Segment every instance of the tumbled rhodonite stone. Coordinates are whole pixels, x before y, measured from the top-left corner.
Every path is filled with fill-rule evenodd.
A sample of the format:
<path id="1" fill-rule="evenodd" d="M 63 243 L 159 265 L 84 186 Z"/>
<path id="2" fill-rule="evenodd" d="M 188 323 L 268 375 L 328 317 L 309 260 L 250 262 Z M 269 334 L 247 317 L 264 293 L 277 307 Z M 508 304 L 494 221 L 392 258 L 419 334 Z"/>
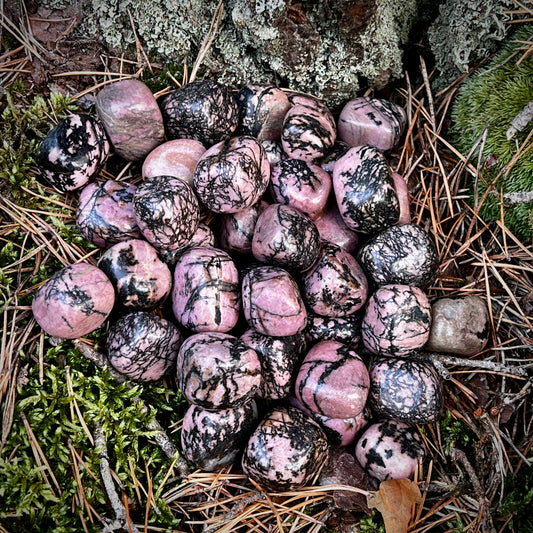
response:
<path id="1" fill-rule="evenodd" d="M 215 247 L 195 246 L 183 253 L 177 261 L 174 270 L 174 286 L 172 294 L 173 312 L 179 323 L 188 329 L 195 332 L 208 331 L 215 331 L 226 332 L 233 328 L 237 322 L 240 308 L 239 289 L 239 274 L 233 261 L 227 253 Z"/>
<path id="2" fill-rule="evenodd" d="M 162 378 L 175 364 L 182 337 L 177 327 L 169 321 L 158 316 L 144 311 L 135 311 L 120 318 L 110 327 L 106 345 L 109 362 L 116 370 L 130 379 L 142 381 L 153 381 Z"/>
<path id="3" fill-rule="evenodd" d="M 164 250 L 160 252 L 163 260 L 169 265 L 173 266 L 181 256 L 184 253 L 191 248 L 196 246 L 213 247 L 215 246 L 215 236 L 210 226 L 200 221 L 196 230 L 193 234 L 189 242 L 183 247 L 173 250 Z"/>
<path id="4" fill-rule="evenodd" d="M 321 341 L 313 346 L 306 355 L 297 375 L 295 383 L 295 396 L 305 407 L 316 413 L 333 418 L 347 419 L 357 416 L 365 409 L 370 384 L 368 371 L 363 361 L 353 348 L 336 341 Z"/>
<path id="5" fill-rule="evenodd" d="M 322 240 L 330 242 L 339 246 L 352 254 L 356 249 L 359 239 L 358 234 L 347 227 L 340 214 L 336 203 L 332 202 L 322 215 L 314 221 Z"/>
<path id="6" fill-rule="evenodd" d="M 319 163 L 322 169 L 329 173 L 331 175 L 333 171 L 335 165 L 338 160 L 350 149 L 350 145 L 347 144 L 341 141 L 337 140 L 334 144 L 332 148 L 329 152 L 327 156 L 321 159 Z"/>
<path id="7" fill-rule="evenodd" d="M 318 315 L 312 313 L 308 313 L 308 319 L 305 334 L 307 340 L 311 344 L 324 340 L 334 340 L 349 345 L 353 346 L 357 345 L 361 337 L 361 324 L 362 318 L 359 313 L 346 316 L 347 317 L 326 317 Z"/>
<path id="8" fill-rule="evenodd" d="M 338 122 L 338 135 L 341 140 L 352 146 L 370 145 L 384 151 L 389 150 L 396 146 L 406 126 L 407 118 L 404 109 L 388 100 L 366 97 L 358 97 L 348 102 L 341 111 Z"/>
<path id="9" fill-rule="evenodd" d="M 187 338 L 182 345 L 179 351 L 177 363 L 177 383 L 183 395 L 188 402 L 212 410 L 216 410 L 237 407 L 253 397 L 260 384 L 261 374 L 261 366 L 256 352 L 239 339 L 231 335 L 217 332 L 205 332 L 195 334 Z"/>
<path id="10" fill-rule="evenodd" d="M 98 266 L 108 277 L 115 287 L 118 303 L 126 309 L 130 311 L 153 309 L 163 303 L 170 293 L 172 285 L 172 275 L 167 265 L 159 259 L 157 252 L 147 241 L 132 239 L 117 244 L 108 249 L 102 256 L 98 262 Z"/>
<path id="11" fill-rule="evenodd" d="M 133 196 L 137 188 L 134 184 L 112 180 L 89 184 L 81 190 L 76 216 L 76 223 L 78 230 L 83 237 L 97 246 L 106 248 L 124 240 L 141 237 L 140 231 L 136 222 L 133 205 Z"/>
<path id="12" fill-rule="evenodd" d="M 435 421 L 443 407 L 443 397 L 442 380 L 430 362 L 424 362 L 398 358 L 382 357 L 370 362 L 369 369 L 371 383 L 370 388 L 369 403 L 373 411 L 378 417 L 400 420 L 405 422 L 425 424 Z"/>
<path id="13" fill-rule="evenodd" d="M 215 411 L 209 411 L 197 405 L 191 405 L 184 415 L 181 433 L 181 443 L 183 452 L 187 460 L 198 468 L 209 472 L 216 471 L 227 465 L 233 463 L 244 447 L 251 433 L 255 427 L 258 416 L 257 406 L 253 400 L 242 405 L 232 408 Z"/>
<path id="14" fill-rule="evenodd" d="M 264 488 L 278 492 L 294 490 L 301 487 L 310 482 L 319 471 L 327 458 L 328 443 L 326 437 L 318 424 L 305 414 L 293 407 L 278 407 L 269 412 L 262 420 L 251 436 L 245 449 L 242 461 L 243 470 L 248 476 Z"/>
<path id="15" fill-rule="evenodd" d="M 184 85 L 166 96 L 162 101 L 161 108 L 169 139 L 185 138 L 198 140 L 207 147 L 211 146 L 232 136 L 239 124 L 239 111 L 237 103 L 230 90 L 226 87 L 212 80 L 198 80 Z"/>
<path id="16" fill-rule="evenodd" d="M 66 267 L 53 275 L 37 292 L 32 302 L 33 317 L 45 332 L 52 336 L 68 339 L 78 338 L 93 331 L 102 325 L 112 311 L 115 301 L 115 292 L 112 284 L 102 270 L 88 263 L 78 263 Z"/>
<path id="17" fill-rule="evenodd" d="M 61 121 L 48 134 L 39 146 L 35 155 L 35 160 L 44 179 L 54 187 L 63 192 L 71 191 L 83 187 L 90 181 L 107 159 L 110 149 L 110 145 L 103 127 L 98 120 L 88 114 L 71 114 Z"/>

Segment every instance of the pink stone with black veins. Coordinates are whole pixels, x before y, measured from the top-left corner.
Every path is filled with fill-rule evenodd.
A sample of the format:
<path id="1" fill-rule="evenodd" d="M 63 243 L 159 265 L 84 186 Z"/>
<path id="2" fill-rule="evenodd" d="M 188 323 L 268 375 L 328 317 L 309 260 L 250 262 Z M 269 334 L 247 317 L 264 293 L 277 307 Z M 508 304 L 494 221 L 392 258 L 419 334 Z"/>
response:
<path id="1" fill-rule="evenodd" d="M 371 352 L 378 355 L 398 357 L 405 357 L 422 348 L 427 341 L 429 336 L 431 323 L 431 308 L 427 296 L 420 288 L 397 284 L 391 284 L 380 287 L 369 298 L 362 324 L 362 339 L 365 347 Z"/>
<path id="2" fill-rule="evenodd" d="M 267 413 L 251 436 L 245 449 L 242 460 L 242 466 L 244 473 L 261 486 L 269 490 L 280 492 L 295 490 L 309 483 L 320 470 L 324 464 L 327 458 L 328 443 L 325 435 L 321 428 L 309 417 L 294 407 L 278 407 Z"/>
<path id="3" fill-rule="evenodd" d="M 202 143 L 196 140 L 190 139 L 175 139 L 163 143 L 152 150 L 146 157 L 143 163 L 142 170 L 142 174 L 143 178 L 166 175 L 175 177 L 181 179 L 192 186 L 193 182 L 193 174 L 199 160 L 206 150 Z"/>
<path id="4" fill-rule="evenodd" d="M 338 245 L 350 253 L 355 252 L 359 239 L 358 234 L 347 227 L 339 212 L 336 202 L 332 202 L 318 219 L 314 220 L 316 226 L 322 240 Z"/>
<path id="5" fill-rule="evenodd" d="M 333 186 L 339 211 L 346 225 L 354 231 L 367 234 L 373 234 L 383 230 L 397 223 L 400 215 L 400 206 L 393 179 L 391 170 L 383 154 L 373 147 L 367 145 L 351 148 L 344 156 L 337 161 L 333 171 Z"/>
<path id="6" fill-rule="evenodd" d="M 200 222 L 196 230 L 188 243 L 184 247 L 170 251 L 162 251 L 161 254 L 163 260 L 169 265 L 173 266 L 182 254 L 195 246 L 214 247 L 216 243 L 215 236 L 211 228 L 207 224 Z"/>
<path id="7" fill-rule="evenodd" d="M 354 347 L 359 343 L 361 336 L 361 322 L 362 318 L 359 313 L 354 314 L 343 317 L 326 317 L 318 315 L 312 313 L 308 313 L 308 319 L 305 331 L 306 340 L 311 344 L 324 340 L 334 340 L 348 345 Z"/>
<path id="8" fill-rule="evenodd" d="M 289 396 L 292 387 L 295 369 L 299 361 L 299 357 L 305 349 L 306 345 L 303 333 L 285 337 L 274 337 L 262 334 L 253 328 L 248 328 L 240 338 L 243 342 L 256 351 L 261 363 L 261 384 L 257 392 L 256 397 L 268 400 L 278 400 Z"/>
<path id="9" fill-rule="evenodd" d="M 241 130 L 243 134 L 255 137 L 259 140 L 269 140 L 276 141 L 280 139 L 281 135 L 281 130 L 284 118 L 291 105 L 285 92 L 271 85 L 261 85 L 247 84 L 240 89 L 236 98 L 239 106 L 241 119 Z"/>
<path id="10" fill-rule="evenodd" d="M 274 141 L 262 140 L 260 142 L 264 149 L 268 160 L 271 166 L 286 158 L 287 157 L 283 150 L 282 146 L 280 141 Z"/>
<path id="11" fill-rule="evenodd" d="M 293 277 L 285 270 L 279 267 L 271 266 L 261 266 L 250 269 L 244 276 L 242 282 L 242 305 L 245 318 L 249 325 L 261 333 L 275 337 L 284 337 L 297 334 L 305 328 L 307 321 L 307 312 L 297 284 Z"/>
<path id="12" fill-rule="evenodd" d="M 240 406 L 233 408 L 210 411 L 196 405 L 189 406 L 183 418 L 181 433 L 181 446 L 186 459 L 196 467 L 208 472 L 216 471 L 234 462 L 244 447 L 250 435 L 255 428 L 258 412 L 256 403 L 252 400 Z"/>
<path id="13" fill-rule="evenodd" d="M 199 205 L 198 200 L 190 186 L 180 179 L 169 176 L 156 176 L 142 181 L 134 195 L 133 202 L 136 221 L 143 236 L 148 241 L 160 252 L 166 252 L 179 249 L 188 244 L 196 231 L 199 223 Z"/>
<path id="14" fill-rule="evenodd" d="M 336 139 L 336 127 L 334 118 L 327 106 L 314 97 L 303 95 L 296 94 L 288 96 L 292 106 L 285 116 L 281 137 L 282 144 L 284 152 L 291 158 L 314 162 L 326 156 L 332 148 Z"/>
<path id="15" fill-rule="evenodd" d="M 96 110 L 102 122 L 114 148 L 116 153 L 128 161 L 135 161 L 143 158 L 164 141 L 165 134 L 162 115 L 157 102 L 151 91 L 142 81 L 134 79 L 126 79 L 104 86 L 96 96 Z"/>
<path id="16" fill-rule="evenodd" d="M 319 165 L 320 163 L 321 168 L 327 172 L 331 175 L 333 172 L 334 167 L 336 163 L 341 157 L 345 155 L 350 148 L 350 146 L 342 141 L 336 140 L 332 148 L 326 156 L 320 160 Z"/>
<path id="17" fill-rule="evenodd" d="M 217 144 L 208 149 L 201 157 L 195 169 L 193 176 L 194 188 L 199 198 L 206 207 L 215 213 L 234 213 L 250 207 L 257 202 L 267 189 L 270 177 L 270 166 L 265 151 L 259 142 L 251 136 L 239 136 Z"/>
<path id="18" fill-rule="evenodd" d="M 426 231 L 421 227 L 415 224 L 404 224 L 390 227 L 374 236 L 359 251 L 357 256 L 359 261 L 369 278 L 375 285 L 398 284 L 417 286 L 423 288 L 431 284 L 435 279 L 438 270 L 439 258 L 434 243 Z"/>
<path id="19" fill-rule="evenodd" d="M 110 326 L 106 344 L 108 360 L 115 369 L 129 379 L 141 381 L 155 381 L 160 379 L 174 367 L 182 340 L 182 337 L 177 327 L 169 321 L 159 316 L 143 311 L 136 311 L 123 316 Z"/>
<path id="20" fill-rule="evenodd" d="M 239 275 L 236 267 L 231 257 L 224 251 L 214 247 L 195 246 L 183 253 L 176 262 L 174 270 L 174 282 L 172 294 L 172 306 L 174 315 L 180 324 L 191 331 L 198 332 L 210 331 L 227 332 L 235 326 L 239 317 L 240 304 L 239 291 Z"/>
<path id="21" fill-rule="evenodd" d="M 308 269 L 317 259 L 320 249 L 320 239 L 318 229 L 311 219 L 293 207 L 281 204 L 272 204 L 263 210 L 256 223 L 252 241 L 252 252 L 254 257 L 261 262 L 279 266 L 295 271 L 302 272 Z"/>
<path id="22" fill-rule="evenodd" d="M 243 404 L 252 398 L 260 385 L 261 374 L 261 366 L 256 352 L 239 339 L 231 335 L 218 332 L 205 332 L 195 334 L 187 338 L 180 348 L 176 365 L 177 371 L 177 383 L 184 397 L 189 403 L 200 406 L 209 410 L 218 410 L 236 407 Z"/>
<path id="23" fill-rule="evenodd" d="M 159 259 L 157 252 L 149 243 L 143 240 L 132 239 L 117 244 L 108 249 L 101 257 L 98 262 L 98 266 L 108 277 L 113 284 L 117 294 L 117 300 L 120 305 L 129 311 L 154 309 L 163 303 L 170 293 L 172 286 L 172 275 L 167 265 Z"/>
<path id="24" fill-rule="evenodd" d="M 252 253 L 252 240 L 257 220 L 269 203 L 261 200 L 250 207 L 236 213 L 223 214 L 220 219 L 220 226 L 219 235 L 220 247 L 228 253 L 235 253 L 245 255 Z"/>
<path id="25" fill-rule="evenodd" d="M 35 154 L 35 160 L 44 179 L 59 191 L 66 192 L 78 189 L 86 185 L 96 174 L 105 162 L 109 154 L 110 146 L 107 136 L 101 123 L 92 116 L 85 114 L 71 114 L 56 125 L 48 134 L 39 146 Z"/>
<path id="26" fill-rule="evenodd" d="M 398 221 L 398 224 L 407 224 L 411 223 L 410 204 L 410 198 L 407 184 L 404 178 L 399 174 L 393 171 L 392 175 L 396 192 L 398 198 L 400 209 L 400 213 Z"/>
<path id="27" fill-rule="evenodd" d="M 338 135 L 341 140 L 352 146 L 371 145 L 383 151 L 389 150 L 397 145 L 406 125 L 407 119 L 404 109 L 388 100 L 365 97 L 358 97 L 348 102 L 341 111 L 338 121 Z"/>
<path id="28" fill-rule="evenodd" d="M 336 341 L 321 341 L 313 346 L 306 355 L 297 375 L 294 388 L 296 398 L 307 408 L 315 413 L 332 418 L 346 419 L 355 417 L 363 411 L 367 400 L 370 382 L 368 371 L 363 361 L 353 348 Z"/>
<path id="29" fill-rule="evenodd" d="M 360 464 L 369 474 L 380 482 L 393 479 L 407 479 L 412 477 L 418 464 L 422 462 L 425 455 L 425 448 L 419 434 L 407 424 L 401 421 L 393 420 L 385 420 L 370 425 L 359 438 L 355 447 L 355 455 Z"/>
<path id="30" fill-rule="evenodd" d="M 368 285 L 366 277 L 362 269 L 356 259 L 344 249 L 331 243 L 323 242 L 317 259 L 313 266 L 303 274 L 301 279 L 302 295 L 308 308 L 317 314 L 329 317 L 345 317 L 356 312 L 365 304 L 368 294 Z"/>
<path id="31" fill-rule="evenodd" d="M 327 204 L 332 186 L 331 178 L 328 173 L 318 166 L 303 160 L 288 158 L 272 166 L 271 170 L 270 191 L 274 202 L 294 207 L 314 220 L 321 216 Z"/>
<path id="32" fill-rule="evenodd" d="M 372 361 L 369 366 L 369 370 L 371 382 L 369 398 L 369 403 L 374 413 L 379 417 L 399 420 L 410 423 L 426 424 L 435 421 L 442 410 L 443 402 L 443 393 L 442 380 L 431 363 L 409 359 L 382 357 Z"/>
<path id="33" fill-rule="evenodd" d="M 89 184 L 81 190 L 76 216 L 76 224 L 79 232 L 85 239 L 102 248 L 107 248 L 119 242 L 141 236 L 135 217 L 133 205 L 133 196 L 137 188 L 134 184 L 112 180 Z"/>
<path id="34" fill-rule="evenodd" d="M 53 275 L 37 292 L 32 302 L 33 317 L 45 332 L 52 336 L 67 339 L 74 339 L 90 333 L 100 327 L 108 317 L 112 310 L 115 302 L 115 292 L 112 284 L 102 270 L 88 263 L 78 263 L 65 267 Z"/>

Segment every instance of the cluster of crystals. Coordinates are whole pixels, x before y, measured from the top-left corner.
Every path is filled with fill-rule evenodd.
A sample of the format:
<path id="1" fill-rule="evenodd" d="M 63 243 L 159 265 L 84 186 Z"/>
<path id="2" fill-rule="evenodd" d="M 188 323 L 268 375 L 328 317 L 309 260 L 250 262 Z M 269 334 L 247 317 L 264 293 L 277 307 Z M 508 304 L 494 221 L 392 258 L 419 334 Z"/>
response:
<path id="1" fill-rule="evenodd" d="M 183 420 L 181 442 L 186 458 L 199 469 L 216 470 L 242 457 L 242 468 L 253 480 L 271 490 L 290 490 L 310 482 L 327 458 L 328 445 L 348 447 L 371 477 L 377 480 L 411 476 L 426 452 L 412 423 L 429 423 L 438 417 L 444 399 L 439 375 L 424 358 L 424 349 L 447 351 L 452 336 L 459 354 L 480 352 L 488 338 L 488 320 L 476 300 L 431 305 L 424 291 L 435 280 L 439 258 L 429 234 L 410 220 L 406 181 L 390 168 L 387 152 L 398 144 L 407 120 L 402 108 L 384 99 L 356 98 L 345 106 L 337 120 L 319 99 L 265 85 L 246 85 L 236 95 L 214 81 L 197 81 L 177 89 L 158 101 L 139 80 L 125 80 L 105 86 L 96 97 L 97 118 L 74 114 L 56 127 L 39 148 L 38 156 L 44 180 L 63 192 L 81 189 L 76 217 L 79 231 L 87 240 L 104 249 L 97 265 L 81 264 L 65 268 L 39 290 L 32 304 L 35 319 L 49 335 L 76 339 L 101 326 L 115 308 L 118 318 L 110 325 L 106 352 L 111 366 L 132 380 L 156 380 L 173 371 L 181 392 L 190 405 Z M 113 148 L 115 155 L 129 161 L 142 161 L 142 179 L 135 183 L 98 179 L 98 171 Z M 457 340 L 446 305 L 462 313 L 463 342 Z M 200 222 L 208 211 L 210 225 Z"/>

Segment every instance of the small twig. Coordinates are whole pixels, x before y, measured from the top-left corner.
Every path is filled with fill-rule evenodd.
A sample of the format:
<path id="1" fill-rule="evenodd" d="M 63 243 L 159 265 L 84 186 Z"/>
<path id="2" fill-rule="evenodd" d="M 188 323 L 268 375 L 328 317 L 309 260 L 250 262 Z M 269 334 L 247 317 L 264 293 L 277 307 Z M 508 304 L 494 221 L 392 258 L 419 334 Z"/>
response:
<path id="1" fill-rule="evenodd" d="M 511 140 L 517 132 L 524 130 L 529 123 L 533 118 L 533 100 L 531 100 L 518 114 L 515 118 L 511 121 L 510 126 L 506 133 L 507 139 Z"/>
<path id="2" fill-rule="evenodd" d="M 533 191 L 525 191 L 523 192 L 516 192 L 506 193 L 502 196 L 507 205 L 513 205 L 525 203 L 533 202 Z"/>

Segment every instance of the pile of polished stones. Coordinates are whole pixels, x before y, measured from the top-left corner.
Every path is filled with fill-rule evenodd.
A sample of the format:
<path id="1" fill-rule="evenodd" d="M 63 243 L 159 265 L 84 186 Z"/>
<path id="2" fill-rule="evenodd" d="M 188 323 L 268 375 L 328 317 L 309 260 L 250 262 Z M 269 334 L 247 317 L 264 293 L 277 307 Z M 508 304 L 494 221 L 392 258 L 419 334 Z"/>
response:
<path id="1" fill-rule="evenodd" d="M 33 301 L 34 318 L 49 335 L 65 339 L 79 338 L 104 325 L 108 328 L 106 353 L 110 366 L 131 380 L 152 381 L 171 373 L 189 406 L 183 421 L 180 445 L 193 466 L 212 472 L 238 460 L 249 477 L 267 489 L 285 492 L 309 483 L 325 463 L 330 446 L 341 446 L 354 455 L 373 481 L 411 477 L 426 451 L 414 425 L 436 421 L 444 403 L 441 378 L 424 355 L 428 351 L 473 354 L 483 349 L 489 335 L 486 305 L 480 298 L 440 299 L 431 305 L 424 291 L 436 278 L 439 259 L 429 234 L 410 220 L 409 195 L 404 178 L 391 170 L 387 154 L 399 143 L 407 121 L 402 107 L 383 99 L 359 97 L 347 103 L 337 119 L 318 98 L 265 85 L 247 85 L 234 92 L 212 80 L 194 81 L 171 92 L 158 101 L 144 83 L 132 78 L 107 85 L 96 96 L 96 114 L 71 114 L 52 130 L 35 154 L 43 179 L 59 191 L 79 193 L 76 221 L 81 236 L 103 249 L 96 266 L 84 262 L 65 267 L 38 290 Z M 129 180 L 102 180 L 99 172 L 111 152 L 119 159 L 142 162 L 142 175 Z"/>

